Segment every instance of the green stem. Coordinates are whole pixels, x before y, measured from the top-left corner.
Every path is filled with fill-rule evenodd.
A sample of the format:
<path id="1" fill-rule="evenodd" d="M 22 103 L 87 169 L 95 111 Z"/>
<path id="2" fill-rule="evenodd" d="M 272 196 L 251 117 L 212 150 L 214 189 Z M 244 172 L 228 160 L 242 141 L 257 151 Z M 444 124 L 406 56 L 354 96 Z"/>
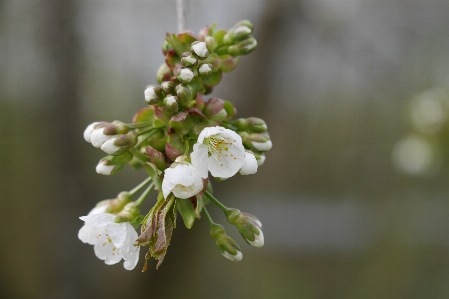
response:
<path id="1" fill-rule="evenodd" d="M 146 130 L 140 131 L 142 132 L 137 133 L 138 136 L 145 134 L 149 132 L 152 132 L 154 130 L 155 132 L 159 130 L 159 128 L 155 128 L 153 127 L 151 128 L 150 128 Z"/>
<path id="2" fill-rule="evenodd" d="M 225 206 L 219 201 L 208 191 L 206 191 L 203 196 L 205 196 L 216 205 L 226 213 L 229 209 Z"/>
<path id="3" fill-rule="evenodd" d="M 155 130 L 154 131 L 148 130 L 147 132 L 146 130 L 146 135 L 140 136 L 142 137 L 141 140 L 137 143 L 135 147 L 139 147 L 152 136 L 157 133 L 159 129 L 155 128 Z M 138 134 L 140 135 L 145 134 L 145 133 L 141 133 L 143 134 Z"/>
<path id="4" fill-rule="evenodd" d="M 153 178 L 149 177 L 133 189 L 130 191 L 129 192 L 131 196 L 133 196 L 138 192 L 152 180 L 152 179 Z"/>
<path id="5" fill-rule="evenodd" d="M 143 163 L 145 164 L 146 162 L 150 162 L 150 159 L 142 154 L 139 150 L 135 148 L 131 148 L 130 150 L 133 155 Z"/>
<path id="6" fill-rule="evenodd" d="M 186 139 L 185 142 L 185 150 L 184 154 L 185 156 L 189 156 L 190 152 L 190 144 L 188 139 Z"/>
<path id="7" fill-rule="evenodd" d="M 203 207 L 203 209 L 202 209 L 210 225 L 211 226 L 216 224 L 212 219 L 206 208 L 207 207 Z"/>
<path id="8" fill-rule="evenodd" d="M 135 202 L 136 206 L 139 207 L 140 207 L 147 198 L 148 196 L 154 188 L 154 183 L 151 183 L 150 185 L 142 194 Z"/>
<path id="9" fill-rule="evenodd" d="M 150 126 L 154 125 L 153 124 L 152 122 L 142 122 L 140 123 L 135 123 L 125 124 L 130 128 L 140 128 Z"/>

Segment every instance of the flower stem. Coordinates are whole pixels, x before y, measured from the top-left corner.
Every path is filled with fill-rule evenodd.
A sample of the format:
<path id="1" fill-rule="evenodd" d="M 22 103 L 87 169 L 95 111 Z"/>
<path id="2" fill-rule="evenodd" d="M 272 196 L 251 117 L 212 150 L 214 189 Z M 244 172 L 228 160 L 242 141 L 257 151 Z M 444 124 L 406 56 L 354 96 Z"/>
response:
<path id="1" fill-rule="evenodd" d="M 142 122 L 140 123 L 135 123 L 125 124 L 130 128 L 140 128 L 150 126 L 154 124 L 151 122 Z"/>
<path id="2" fill-rule="evenodd" d="M 139 135 L 143 135 L 141 139 L 136 145 L 137 148 L 150 138 L 152 136 L 159 131 L 158 130 L 157 128 L 153 128 L 155 129 L 154 131 L 150 130 L 145 131 L 141 133 L 139 133 Z"/>
<path id="3" fill-rule="evenodd" d="M 210 226 L 215 225 L 215 224 L 207 210 L 206 207 L 202 207 L 204 208 L 202 209 L 208 221 Z"/>
<path id="4" fill-rule="evenodd" d="M 131 196 L 133 196 L 138 192 L 151 181 L 151 179 L 153 178 L 149 177 L 133 189 L 130 191 L 129 192 Z"/>
<path id="5" fill-rule="evenodd" d="M 139 150 L 135 148 L 131 148 L 130 150 L 133 155 L 143 163 L 150 162 L 150 159 L 143 155 Z"/>
<path id="6" fill-rule="evenodd" d="M 151 183 L 150 185 L 142 194 L 135 202 L 135 203 L 137 207 L 140 207 L 147 198 L 148 196 L 154 188 L 154 183 Z"/>
<path id="7" fill-rule="evenodd" d="M 140 131 L 142 132 L 137 133 L 138 136 L 145 134 L 149 132 L 153 132 L 152 131 L 156 132 L 160 129 L 158 128 L 150 127 L 152 128 L 150 128 L 146 130 Z"/>
<path id="8" fill-rule="evenodd" d="M 219 201 L 208 191 L 207 190 L 204 194 L 204 196 L 205 196 L 216 205 L 222 210 L 226 213 L 229 209 L 225 206 Z"/>

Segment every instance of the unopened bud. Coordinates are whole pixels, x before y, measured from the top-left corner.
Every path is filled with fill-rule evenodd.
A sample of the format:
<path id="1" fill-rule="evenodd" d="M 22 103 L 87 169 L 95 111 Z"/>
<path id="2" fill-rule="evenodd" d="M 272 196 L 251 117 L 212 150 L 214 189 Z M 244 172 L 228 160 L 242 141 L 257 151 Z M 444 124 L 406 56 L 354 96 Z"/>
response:
<path id="1" fill-rule="evenodd" d="M 236 226 L 239 232 L 246 241 L 253 246 L 258 247 L 262 247 L 264 244 L 264 237 L 261 228 L 261 224 L 259 220 L 254 216 L 247 214 L 245 214 L 240 211 L 236 209 L 229 209 L 225 214 L 227 218 L 228 222 Z"/>
<path id="2" fill-rule="evenodd" d="M 204 114 L 211 120 L 219 122 L 225 120 L 227 116 L 227 112 L 224 108 L 224 101 L 220 99 L 216 98 L 211 98 L 206 102 L 204 110 Z"/>
<path id="3" fill-rule="evenodd" d="M 161 87 L 151 85 L 149 86 L 148 86 L 144 93 L 145 95 L 145 100 L 148 104 L 152 105 L 155 104 L 159 104 L 164 95 L 162 90 Z"/>
<path id="4" fill-rule="evenodd" d="M 242 41 L 237 44 L 233 45 L 228 48 L 228 53 L 233 56 L 237 56 L 244 55 L 248 54 L 254 51 L 257 47 L 257 41 L 252 37 L 249 38 Z"/>
<path id="5" fill-rule="evenodd" d="M 178 111 L 178 107 L 177 98 L 176 96 L 168 95 L 168 96 L 164 98 L 163 103 L 166 110 L 171 114 L 175 113 Z"/>
<path id="6" fill-rule="evenodd" d="M 246 132 L 239 132 L 239 134 L 242 138 L 243 143 L 248 147 L 253 150 L 260 152 L 264 152 L 270 150 L 272 147 L 272 143 L 267 133 L 254 133 L 250 134 Z"/>
<path id="7" fill-rule="evenodd" d="M 182 83 L 188 83 L 194 78 L 194 74 L 192 70 L 189 68 L 179 68 L 177 72 L 177 79 Z"/>
<path id="8" fill-rule="evenodd" d="M 167 54 L 171 49 L 173 49 L 173 48 L 170 43 L 168 43 L 165 39 L 162 45 L 162 51 L 164 55 L 168 55 Z"/>
<path id="9" fill-rule="evenodd" d="M 91 135 L 91 142 L 94 147 L 100 148 L 111 136 L 119 134 L 126 133 L 129 131 L 129 127 L 122 123 L 117 121 L 116 121 L 112 123 L 101 123 L 93 127 L 95 128 Z"/>
<path id="10" fill-rule="evenodd" d="M 239 261 L 242 259 L 242 255 L 241 250 L 238 244 L 230 237 L 226 233 L 222 225 L 216 224 L 212 224 L 210 228 L 210 235 L 216 242 L 216 244 L 224 257 L 232 261 Z"/>
<path id="11" fill-rule="evenodd" d="M 169 81 L 172 77 L 173 76 L 172 72 L 166 63 L 163 63 L 159 68 L 157 72 L 156 79 L 159 85 L 160 84 L 164 81 Z"/>
<path id="12" fill-rule="evenodd" d="M 175 93 L 175 89 L 176 85 L 172 82 L 168 81 L 165 81 L 161 83 L 161 87 L 163 92 L 167 95 L 169 94 L 173 94 Z"/>
<path id="13" fill-rule="evenodd" d="M 191 93 L 189 88 L 184 85 L 180 84 L 175 88 L 178 99 L 178 102 L 179 106 L 184 107 L 188 106 L 191 100 Z"/>
<path id="14" fill-rule="evenodd" d="M 238 130 L 249 132 L 252 133 L 252 132 L 257 133 L 262 133 L 267 131 L 267 126 L 264 120 L 254 117 L 250 117 L 245 119 L 243 118 L 238 119 L 232 123 L 237 127 Z"/>
<path id="15" fill-rule="evenodd" d="M 140 216 L 140 212 L 135 202 L 131 202 L 127 204 L 126 204 L 123 209 L 119 212 L 114 220 L 115 223 L 127 222 L 131 222 L 135 220 L 136 218 Z"/>
<path id="16" fill-rule="evenodd" d="M 206 44 L 208 49 L 213 52 L 217 45 L 217 43 L 214 37 L 210 36 L 206 36 L 205 39 Z"/>
<path id="17" fill-rule="evenodd" d="M 262 166 L 264 163 L 266 158 L 264 153 L 254 153 L 254 154 L 256 158 L 258 167 Z"/>
<path id="18" fill-rule="evenodd" d="M 223 42 L 228 45 L 233 44 L 236 42 L 243 40 L 247 38 L 251 35 L 253 29 L 253 25 L 248 21 L 246 20 L 238 22 L 232 29 L 231 28 L 228 32 L 223 38 Z"/>
<path id="19" fill-rule="evenodd" d="M 111 155 L 120 155 L 126 151 L 132 146 L 134 146 L 137 142 L 137 136 L 133 133 L 128 133 L 130 134 L 120 135 L 108 139 L 101 147 L 102 150 Z"/>
<path id="20" fill-rule="evenodd" d="M 186 67 L 196 66 L 198 64 L 198 60 L 193 54 L 189 52 L 184 52 L 186 53 L 183 53 L 181 60 L 182 65 Z"/>
<path id="21" fill-rule="evenodd" d="M 211 64 L 208 64 L 204 63 L 206 64 L 201 64 L 198 69 L 198 74 L 199 72 L 200 77 L 207 77 L 211 75 L 213 71 L 212 66 Z"/>
<path id="22" fill-rule="evenodd" d="M 153 163 L 158 169 L 162 171 L 166 169 L 167 168 L 167 164 L 165 158 L 165 156 L 159 151 L 155 149 L 150 147 L 146 147 L 145 149 L 148 156 L 149 156 L 151 163 Z"/>
<path id="23" fill-rule="evenodd" d="M 208 57 L 209 53 L 208 49 L 207 48 L 206 42 L 196 41 L 192 43 L 191 47 L 191 51 L 198 59 L 202 60 Z"/>
<path id="24" fill-rule="evenodd" d="M 187 111 L 182 111 L 172 116 L 169 122 L 170 127 L 172 127 L 178 135 L 185 135 L 190 131 L 193 126 L 192 118 L 191 117 Z"/>
<path id="25" fill-rule="evenodd" d="M 100 160 L 100 161 L 96 167 L 96 172 L 100 174 L 107 175 L 112 175 L 116 173 L 122 168 L 123 168 L 125 164 L 131 160 L 133 156 L 131 153 L 127 152 L 124 153 L 118 156 L 113 156 L 111 155 L 104 158 Z"/>
<path id="26" fill-rule="evenodd" d="M 255 174 L 257 172 L 258 164 L 256 158 L 252 152 L 247 150 L 244 155 L 243 164 L 240 170 L 239 171 L 240 174 L 243 175 Z"/>
<path id="27" fill-rule="evenodd" d="M 87 127 L 84 132 L 83 136 L 84 138 L 87 142 L 91 143 L 91 137 L 96 125 L 100 124 L 100 122 L 94 122 L 87 126 Z"/>

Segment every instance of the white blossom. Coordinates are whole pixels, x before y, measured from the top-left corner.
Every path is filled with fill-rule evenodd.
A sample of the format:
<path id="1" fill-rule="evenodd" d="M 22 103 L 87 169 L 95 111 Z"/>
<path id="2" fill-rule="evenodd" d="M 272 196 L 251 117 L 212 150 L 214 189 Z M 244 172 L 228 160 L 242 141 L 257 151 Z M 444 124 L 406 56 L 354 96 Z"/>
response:
<path id="1" fill-rule="evenodd" d="M 246 151 L 244 155 L 243 164 L 239 172 L 241 175 L 245 175 L 254 174 L 257 172 L 258 164 L 256 158 L 253 153 Z"/>
<path id="2" fill-rule="evenodd" d="M 115 165 L 106 165 L 104 161 L 102 160 L 97 164 L 96 169 L 96 171 L 98 174 L 109 175 L 111 174 L 115 167 Z"/>
<path id="3" fill-rule="evenodd" d="M 106 135 L 103 133 L 105 128 L 103 127 L 100 128 L 98 128 L 93 131 L 91 137 L 91 142 L 94 147 L 100 148 L 103 144 L 104 143 L 112 136 Z"/>
<path id="4" fill-rule="evenodd" d="M 134 246 L 135 241 L 139 235 L 129 222 L 114 223 L 115 215 L 106 213 L 98 213 L 80 217 L 81 220 L 85 221 L 84 225 L 79 231 L 78 236 L 81 241 L 94 246 L 95 255 L 109 265 L 115 264 L 124 259 L 124 268 L 128 270 L 134 269 L 138 261 L 140 248 L 139 246 Z"/>
<path id="5" fill-rule="evenodd" d="M 182 164 L 178 164 L 173 168 L 167 168 L 165 171 L 164 179 L 162 183 L 162 190 L 165 199 L 172 191 L 176 198 L 182 198 L 184 199 L 189 198 L 199 193 L 203 188 L 203 184 L 202 179 L 191 164 L 186 165 Z"/>
<path id="6" fill-rule="evenodd" d="M 94 126 L 100 123 L 98 122 L 94 122 L 87 126 L 87 127 L 84 132 L 83 136 L 86 141 L 90 143 L 91 143 L 91 137 L 94 130 Z"/>
<path id="7" fill-rule="evenodd" d="M 102 144 L 101 149 L 105 152 L 109 154 L 113 154 L 117 152 L 122 148 L 119 146 L 114 145 L 114 143 L 117 139 L 116 137 L 108 139 L 106 142 L 105 142 Z"/>
<path id="8" fill-rule="evenodd" d="M 228 178 L 233 176 L 242 168 L 245 151 L 243 146 L 241 137 L 234 131 L 217 126 L 215 127 L 207 127 L 203 129 L 198 138 L 197 142 L 194 146 L 191 156 L 192 164 L 201 177 L 206 178 L 209 170 L 213 177 Z"/>

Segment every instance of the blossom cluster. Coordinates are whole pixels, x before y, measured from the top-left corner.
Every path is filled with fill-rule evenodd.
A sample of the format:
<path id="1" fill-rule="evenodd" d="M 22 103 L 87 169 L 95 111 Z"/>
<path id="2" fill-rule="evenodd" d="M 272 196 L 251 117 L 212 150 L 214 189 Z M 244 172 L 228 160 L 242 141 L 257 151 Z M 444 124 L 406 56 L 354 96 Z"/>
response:
<path id="1" fill-rule="evenodd" d="M 148 106 L 138 111 L 130 124 L 119 121 L 91 123 L 84 131 L 84 140 L 108 154 L 96 166 L 97 174 L 114 175 L 127 164 L 137 169 L 142 168 L 146 170 L 148 178 L 129 192 L 122 192 L 116 198 L 100 202 L 87 216 L 80 217 L 85 223 L 79 232 L 79 239 L 83 242 L 93 245 L 96 256 L 109 264 L 115 264 L 123 259 L 125 269 L 130 270 L 137 265 L 141 246 L 148 246 L 149 250 L 145 257 L 144 271 L 151 256 L 158 260 L 157 267 L 161 264 L 165 256 L 179 212 L 187 228 L 191 228 L 195 220 L 204 215 L 210 224 L 210 234 L 223 256 L 234 261 L 242 260 L 242 253 L 238 244 L 227 235 L 223 227 L 213 221 L 206 208 L 207 203 L 213 203 L 223 211 L 229 223 L 235 226 L 248 244 L 259 247 L 264 244 L 261 222 L 254 216 L 226 206 L 214 197 L 209 176 L 220 182 L 233 176 L 254 174 L 265 161 L 265 152 L 271 149 L 272 145 L 266 124 L 262 119 L 253 117 L 234 119 L 237 111 L 231 102 L 214 97 L 206 99 L 205 95 L 210 94 L 221 79 L 223 73 L 233 70 L 239 62 L 239 56 L 249 54 L 258 46 L 252 35 L 253 25 L 247 20 L 238 23 L 228 31 L 216 29 L 215 25 L 205 27 L 196 35 L 189 31 L 178 34 L 168 34 L 162 47 L 165 60 L 157 72 L 157 85 L 149 85 L 144 91 L 144 98 Z M 141 215 L 140 210 L 142 204 L 154 189 L 158 192 L 156 203 L 146 215 Z M 134 229 L 141 225 L 141 235 Z M 137 199 L 133 200 L 137 193 L 142 193 Z"/>

